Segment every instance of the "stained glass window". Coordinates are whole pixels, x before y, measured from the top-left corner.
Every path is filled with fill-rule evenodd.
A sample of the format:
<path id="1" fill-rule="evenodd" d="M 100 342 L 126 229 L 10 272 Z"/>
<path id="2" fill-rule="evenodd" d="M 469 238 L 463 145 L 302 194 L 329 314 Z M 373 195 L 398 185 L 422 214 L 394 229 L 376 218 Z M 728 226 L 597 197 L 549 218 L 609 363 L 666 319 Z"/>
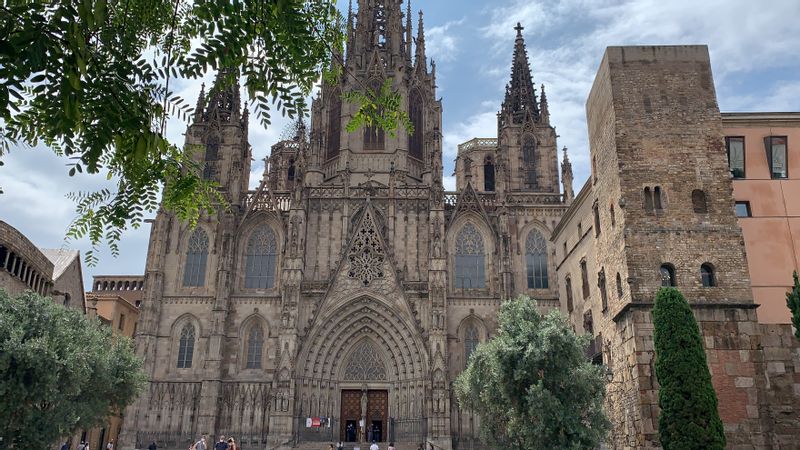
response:
<path id="1" fill-rule="evenodd" d="M 264 337 L 263 329 L 260 324 L 254 324 L 249 330 L 247 337 L 247 347 L 246 368 L 251 369 L 258 369 L 262 367 L 262 352 Z"/>
<path id="2" fill-rule="evenodd" d="M 266 225 L 262 225 L 255 230 L 251 235 L 247 243 L 245 271 L 245 288 L 260 289 L 266 289 L 273 288 L 275 284 L 277 246 L 275 234 L 271 228 Z"/>
<path id="3" fill-rule="evenodd" d="M 471 223 L 467 223 L 458 234 L 456 238 L 455 259 L 455 287 L 458 289 L 472 289 L 485 287 L 485 251 L 482 236 L 475 226 Z"/>
<path id="4" fill-rule="evenodd" d="M 191 324 L 186 324 L 182 329 L 179 340 L 179 347 L 177 363 L 177 368 L 191 368 L 193 360 L 193 353 L 195 337 L 195 327 Z"/>
<path id="5" fill-rule="evenodd" d="M 547 247 L 546 242 L 542 234 L 536 230 L 532 230 L 528 235 L 526 242 L 527 285 L 529 289 L 548 289 Z"/>
<path id="6" fill-rule="evenodd" d="M 469 361 L 469 359 L 477 347 L 480 342 L 478 329 L 473 325 L 469 325 L 465 332 L 465 361 Z"/>
<path id="7" fill-rule="evenodd" d="M 189 239 L 184 275 L 183 285 L 186 287 L 200 287 L 205 285 L 205 279 L 209 242 L 207 234 L 201 229 L 197 227 L 192 234 Z"/>

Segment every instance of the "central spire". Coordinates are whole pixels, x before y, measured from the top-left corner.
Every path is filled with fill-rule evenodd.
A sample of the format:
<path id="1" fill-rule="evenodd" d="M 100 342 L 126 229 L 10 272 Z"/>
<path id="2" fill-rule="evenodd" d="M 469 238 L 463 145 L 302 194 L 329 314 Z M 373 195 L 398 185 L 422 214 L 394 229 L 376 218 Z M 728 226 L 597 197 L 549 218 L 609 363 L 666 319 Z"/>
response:
<path id="1" fill-rule="evenodd" d="M 506 93 L 502 108 L 503 113 L 510 114 L 514 123 L 522 123 L 528 113 L 534 121 L 540 121 L 540 114 L 525 44 L 522 32 L 524 28 L 519 22 L 515 28 L 516 32 L 515 46 L 514 50 L 510 83 L 506 87 Z"/>

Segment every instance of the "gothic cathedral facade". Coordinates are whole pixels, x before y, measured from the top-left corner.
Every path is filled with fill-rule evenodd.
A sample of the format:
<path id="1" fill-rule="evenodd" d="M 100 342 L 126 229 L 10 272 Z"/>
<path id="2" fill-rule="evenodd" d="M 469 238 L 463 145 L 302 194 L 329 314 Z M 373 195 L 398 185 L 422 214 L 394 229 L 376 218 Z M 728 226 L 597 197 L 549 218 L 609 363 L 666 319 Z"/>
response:
<path id="1" fill-rule="evenodd" d="M 122 445 L 141 448 L 156 440 L 161 448 L 179 448 L 203 433 L 233 435 L 247 448 L 288 448 L 334 441 L 430 442 L 440 449 L 476 448 L 478 419 L 457 405 L 450 384 L 464 368 L 471 351 L 493 333 L 501 300 L 525 293 L 538 299 L 542 309 L 558 308 L 552 233 L 573 197 L 571 168 L 566 157 L 559 171 L 555 130 L 550 124 L 546 96 L 535 89 L 521 32 L 518 26 L 510 80 L 498 117 L 498 138 L 474 140 L 459 146 L 456 193 L 443 190 L 442 103 L 436 96 L 436 64 L 426 58 L 422 12 L 413 38 L 410 5 L 404 13 L 400 0 L 359 0 L 357 12 L 348 15 L 347 52 L 337 58 L 344 70 L 337 84 L 324 84 L 312 106 L 310 130 L 298 125 L 295 137 L 274 145 L 258 189 L 249 190 L 251 162 L 247 110 L 240 107 L 238 85 L 201 96 L 185 142 L 205 148 L 199 155 L 207 178 L 217 181 L 231 207 L 206 216 L 192 229 L 168 212 L 160 212 L 153 223 L 146 268 L 147 286 L 136 342 L 151 380 L 143 395 L 126 411 Z M 399 94 L 413 125 L 413 134 L 401 129 L 394 135 L 371 127 L 349 134 L 344 128 L 357 107 L 342 100 L 342 92 L 380 87 L 387 79 Z"/>

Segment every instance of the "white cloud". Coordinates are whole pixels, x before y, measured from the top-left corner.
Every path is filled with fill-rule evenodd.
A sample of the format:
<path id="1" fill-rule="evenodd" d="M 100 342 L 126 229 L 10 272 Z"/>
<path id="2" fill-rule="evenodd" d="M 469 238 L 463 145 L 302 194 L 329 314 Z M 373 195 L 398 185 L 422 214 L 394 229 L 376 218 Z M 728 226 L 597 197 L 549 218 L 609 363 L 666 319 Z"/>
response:
<path id="1" fill-rule="evenodd" d="M 446 191 L 455 191 L 456 189 L 456 177 L 454 176 L 444 176 L 443 179 L 443 186 Z"/>
<path id="2" fill-rule="evenodd" d="M 425 30 L 426 48 L 426 52 L 428 57 L 438 62 L 451 62 L 455 60 L 459 53 L 458 45 L 459 39 L 457 30 L 453 29 L 461 25 L 465 22 L 465 18 L 455 21 L 450 21 L 441 26 L 438 26 Z"/>
<path id="3" fill-rule="evenodd" d="M 445 165 L 452 165 L 453 161 L 457 154 L 458 149 L 458 145 L 476 137 L 492 137 L 496 136 L 497 126 L 496 108 L 491 110 L 477 113 L 469 117 L 465 121 L 454 124 L 449 124 L 444 134 L 443 141 L 443 152 L 445 160 Z"/>

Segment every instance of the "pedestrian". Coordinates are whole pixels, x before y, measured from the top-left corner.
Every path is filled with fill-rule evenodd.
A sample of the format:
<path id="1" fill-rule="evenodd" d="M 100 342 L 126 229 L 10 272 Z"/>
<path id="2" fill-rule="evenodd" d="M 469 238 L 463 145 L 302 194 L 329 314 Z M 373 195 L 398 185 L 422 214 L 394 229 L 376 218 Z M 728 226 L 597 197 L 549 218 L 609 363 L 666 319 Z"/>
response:
<path id="1" fill-rule="evenodd" d="M 148 450 L 157 450 L 158 447 L 157 446 L 155 441 L 154 441 L 148 446 Z"/>
<path id="2" fill-rule="evenodd" d="M 228 446 L 228 450 L 239 450 L 237 445 L 233 437 L 231 437 L 227 440 Z"/>
<path id="3" fill-rule="evenodd" d="M 78 447 L 78 450 L 85 450 L 86 444 L 84 441 L 81 441 Z"/>
<path id="4" fill-rule="evenodd" d="M 334 446 L 335 445 L 331 444 L 330 443 L 329 448 L 328 450 L 335 450 L 334 447 Z"/>
<path id="5" fill-rule="evenodd" d="M 205 437 L 201 437 L 194 445 L 194 450 L 206 450 L 206 444 Z"/>
<path id="6" fill-rule="evenodd" d="M 378 445 L 375 441 L 372 441 L 372 445 L 371 445 L 369 450 L 380 450 L 379 446 Z"/>
<path id="7" fill-rule="evenodd" d="M 60 448 L 60 450 L 69 450 L 69 447 L 67 443 L 65 441 Z"/>
<path id="8" fill-rule="evenodd" d="M 390 442 L 389 446 L 387 450 L 396 450 L 396 449 L 393 442 Z"/>
<path id="9" fill-rule="evenodd" d="M 107 444 L 106 449 L 109 450 L 113 450 L 114 444 L 113 445 L 113 440 L 110 440 Z"/>
<path id="10" fill-rule="evenodd" d="M 221 435 L 223 436 L 220 436 L 219 440 L 215 445 L 214 450 L 228 450 L 228 444 L 225 439 L 225 435 Z"/>
<path id="11" fill-rule="evenodd" d="M 342 441 L 340 441 L 337 443 L 336 450 L 344 450 L 344 445 Z"/>

